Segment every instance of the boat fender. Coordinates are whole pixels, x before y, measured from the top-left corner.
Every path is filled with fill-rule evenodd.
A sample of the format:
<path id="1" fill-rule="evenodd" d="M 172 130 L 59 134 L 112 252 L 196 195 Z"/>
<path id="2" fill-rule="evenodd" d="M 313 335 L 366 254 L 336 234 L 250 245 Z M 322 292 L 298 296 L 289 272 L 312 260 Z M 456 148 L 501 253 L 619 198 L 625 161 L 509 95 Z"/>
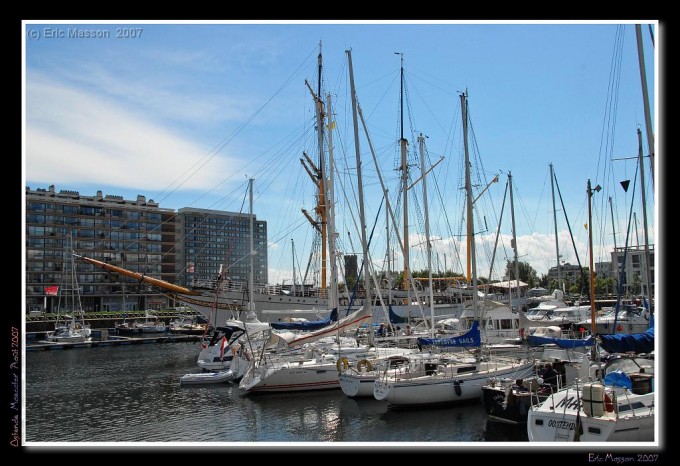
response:
<path id="1" fill-rule="evenodd" d="M 614 406 L 611 398 L 606 392 L 604 395 L 605 404 L 605 408 L 606 412 L 613 412 L 614 410 Z"/>
<path id="2" fill-rule="evenodd" d="M 336 364 L 337 370 L 340 371 L 347 370 L 349 367 L 349 363 L 347 357 L 343 357 L 337 361 Z"/>
<path id="3" fill-rule="evenodd" d="M 361 359 L 363 360 L 358 361 L 356 367 L 359 372 L 363 372 L 365 367 L 365 371 L 368 372 L 372 371 L 373 369 L 371 362 L 366 359 Z"/>
<path id="4" fill-rule="evenodd" d="M 457 396 L 461 397 L 462 391 L 460 386 L 460 382 L 456 380 L 455 382 L 454 380 L 454 390 Z"/>

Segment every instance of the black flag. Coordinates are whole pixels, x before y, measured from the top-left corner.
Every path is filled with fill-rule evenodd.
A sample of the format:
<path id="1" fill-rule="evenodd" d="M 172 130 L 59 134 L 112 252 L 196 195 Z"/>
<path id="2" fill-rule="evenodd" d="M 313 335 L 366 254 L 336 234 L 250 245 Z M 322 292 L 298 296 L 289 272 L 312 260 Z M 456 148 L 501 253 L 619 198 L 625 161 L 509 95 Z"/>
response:
<path id="1" fill-rule="evenodd" d="M 625 192 L 627 192 L 630 181 L 631 180 L 623 180 L 625 181 L 621 181 L 620 183 L 622 186 Z"/>

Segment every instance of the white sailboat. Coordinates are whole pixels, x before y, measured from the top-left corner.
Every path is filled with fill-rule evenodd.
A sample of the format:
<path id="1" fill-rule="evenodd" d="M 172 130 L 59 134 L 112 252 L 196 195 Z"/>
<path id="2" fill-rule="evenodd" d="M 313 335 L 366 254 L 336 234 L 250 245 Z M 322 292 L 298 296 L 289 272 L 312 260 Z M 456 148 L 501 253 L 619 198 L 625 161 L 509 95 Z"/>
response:
<path id="1" fill-rule="evenodd" d="M 416 369 L 391 372 L 387 371 L 374 383 L 374 397 L 379 400 L 386 400 L 389 406 L 419 406 L 449 403 L 482 398 L 482 388 L 490 378 L 525 378 L 534 372 L 533 360 L 527 360 L 521 357 L 507 356 L 494 356 L 482 361 L 475 357 L 466 358 L 452 353 L 440 353 L 440 361 L 427 363 Z M 466 96 L 463 92 L 461 99 L 466 175 L 468 234 L 470 238 L 470 252 L 473 292 L 473 312 L 478 313 L 477 278 L 472 210 L 473 204 L 467 141 L 467 103 Z M 418 339 L 419 345 L 426 345 L 452 347 L 480 347 L 481 338 L 478 316 L 468 333 L 462 336 L 443 339 Z"/>
<path id="2" fill-rule="evenodd" d="M 68 272 L 63 275 L 62 283 L 58 290 L 59 296 L 57 307 L 57 318 L 54 331 L 48 332 L 46 340 L 55 343 L 79 343 L 91 340 L 91 329 L 89 325 L 84 323 L 84 314 L 80 297 L 80 289 L 77 279 L 72 242 L 72 236 L 70 232 L 67 238 L 67 254 L 69 265 L 67 268 Z M 62 316 L 64 309 L 69 313 Z"/>

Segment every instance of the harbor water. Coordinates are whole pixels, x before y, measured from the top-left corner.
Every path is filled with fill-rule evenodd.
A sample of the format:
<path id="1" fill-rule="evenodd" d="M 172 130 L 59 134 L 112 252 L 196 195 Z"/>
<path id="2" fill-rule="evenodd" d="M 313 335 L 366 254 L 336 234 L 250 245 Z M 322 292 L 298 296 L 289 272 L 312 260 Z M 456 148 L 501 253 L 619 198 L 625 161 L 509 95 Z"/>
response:
<path id="1" fill-rule="evenodd" d="M 24 441 L 29 445 L 34 442 L 64 442 L 73 444 L 107 442 L 197 443 L 206 442 L 221 444 L 235 443 L 241 446 L 258 446 L 258 444 L 309 443 L 324 445 L 400 443 L 427 442 L 461 443 L 474 442 L 527 442 L 526 428 L 489 422 L 481 401 L 455 406 L 401 410 L 388 409 L 386 403 L 372 399 L 350 399 L 339 389 L 312 392 L 248 395 L 232 383 L 197 386 L 180 386 L 180 377 L 186 373 L 199 371 L 196 361 L 200 343 L 173 343 L 26 352 L 25 407 Z"/>

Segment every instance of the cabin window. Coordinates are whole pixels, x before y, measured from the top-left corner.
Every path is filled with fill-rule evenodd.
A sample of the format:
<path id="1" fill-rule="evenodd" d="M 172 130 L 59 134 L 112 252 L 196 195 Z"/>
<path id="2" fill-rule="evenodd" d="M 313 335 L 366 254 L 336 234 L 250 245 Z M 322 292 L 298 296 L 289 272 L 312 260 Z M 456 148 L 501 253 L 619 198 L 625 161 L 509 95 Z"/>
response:
<path id="1" fill-rule="evenodd" d="M 509 330 L 513 328 L 512 323 L 512 319 L 504 319 L 500 320 L 500 328 L 503 330 Z"/>

